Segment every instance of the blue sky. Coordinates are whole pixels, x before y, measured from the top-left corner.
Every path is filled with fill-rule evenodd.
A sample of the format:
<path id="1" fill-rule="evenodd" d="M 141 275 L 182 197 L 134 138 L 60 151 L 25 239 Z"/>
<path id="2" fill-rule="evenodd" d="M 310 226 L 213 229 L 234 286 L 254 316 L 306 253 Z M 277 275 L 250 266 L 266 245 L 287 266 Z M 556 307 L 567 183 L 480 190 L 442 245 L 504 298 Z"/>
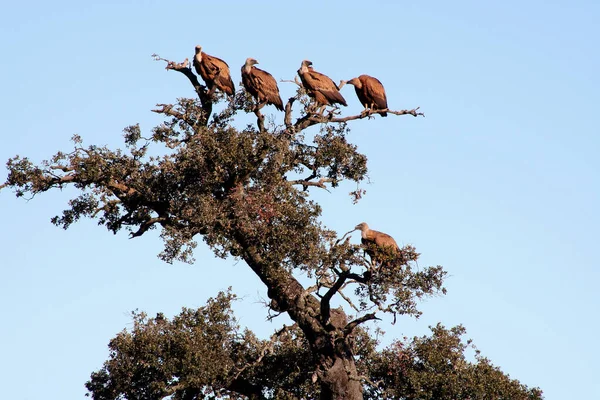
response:
<path id="1" fill-rule="evenodd" d="M 395 237 L 402 244 L 414 244 L 422 254 L 420 265 L 444 265 L 449 272 L 447 296 L 426 300 L 420 320 L 402 319 L 393 327 L 386 319 L 380 325 L 387 333 L 385 340 L 428 332 L 426 327 L 439 321 L 449 326 L 462 323 L 480 350 L 507 373 L 531 386 L 541 386 L 547 399 L 600 398 L 597 337 L 600 300 L 598 257 L 600 181 L 599 149 L 600 59 L 598 50 L 600 3 L 589 1 L 507 1 L 490 4 L 478 1 L 382 2 L 155 2 L 13 2 L 4 6 L 0 19 L 0 75 L 2 122 L 0 161 L 19 154 L 38 161 L 70 147 L 69 138 L 77 132 L 86 143 L 122 147 L 122 128 L 139 122 L 146 133 L 161 120 L 150 108 L 195 94 L 185 78 L 151 59 L 153 53 L 178 61 L 192 57 L 195 44 L 229 63 L 237 87 L 240 67 L 251 56 L 278 79 L 292 79 L 303 58 L 312 60 L 315 68 L 337 81 L 365 73 L 378 77 L 386 88 L 391 109 L 421 107 L 427 118 L 395 117 L 355 122 L 350 138 L 369 156 L 371 183 L 366 186 L 367 196 L 355 206 L 345 194 L 355 188 L 349 184 L 332 193 L 314 193 L 324 207 L 323 222 L 343 233 L 362 221 Z M 129 241 L 125 233 L 114 235 L 86 220 L 65 231 L 51 225 L 48 219 L 60 212 L 74 191 L 68 189 L 23 201 L 7 190 L 0 191 L 0 251 L 0 308 L 2 312 L 0 381 L 5 399 L 61 399 L 82 398 L 90 372 L 99 368 L 108 355 L 106 344 L 118 331 L 131 326 L 130 311 L 136 309 L 173 315 L 183 307 L 197 307 L 230 285 L 243 297 L 235 308 L 241 323 L 267 337 L 281 322 L 265 323 L 265 290 L 242 262 L 216 260 L 202 243 L 196 253 L 196 265 L 164 264 L 156 258 L 162 244 L 156 234 Z M 357 113 L 361 108 L 350 87 L 343 90 L 350 106 L 343 113 Z M 292 84 L 279 84 L 284 99 L 295 92 Z"/>

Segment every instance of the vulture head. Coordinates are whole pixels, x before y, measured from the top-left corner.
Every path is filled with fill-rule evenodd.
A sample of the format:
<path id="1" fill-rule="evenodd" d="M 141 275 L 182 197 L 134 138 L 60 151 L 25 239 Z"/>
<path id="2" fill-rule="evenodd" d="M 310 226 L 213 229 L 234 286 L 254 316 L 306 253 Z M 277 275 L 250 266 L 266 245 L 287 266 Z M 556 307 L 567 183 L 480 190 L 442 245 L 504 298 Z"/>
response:
<path id="1" fill-rule="evenodd" d="M 367 223 L 365 222 L 363 222 L 355 226 L 355 230 L 360 230 L 361 232 L 365 232 L 369 230 L 369 227 Z"/>
<path id="2" fill-rule="evenodd" d="M 247 58 L 246 61 L 246 66 L 250 66 L 249 67 L 259 63 L 256 59 L 252 58 Z"/>
<path id="3" fill-rule="evenodd" d="M 203 48 L 199 45 L 196 45 L 195 48 L 195 54 L 197 54 L 201 53 L 202 49 Z"/>
<path id="4" fill-rule="evenodd" d="M 345 82 L 352 85 L 359 89 L 362 88 L 362 84 L 360 80 L 357 78 L 353 78 Z"/>
<path id="5" fill-rule="evenodd" d="M 312 62 L 308 60 L 303 60 L 301 64 L 301 68 L 299 69 L 303 72 L 307 72 L 305 71 L 309 70 L 312 65 Z"/>

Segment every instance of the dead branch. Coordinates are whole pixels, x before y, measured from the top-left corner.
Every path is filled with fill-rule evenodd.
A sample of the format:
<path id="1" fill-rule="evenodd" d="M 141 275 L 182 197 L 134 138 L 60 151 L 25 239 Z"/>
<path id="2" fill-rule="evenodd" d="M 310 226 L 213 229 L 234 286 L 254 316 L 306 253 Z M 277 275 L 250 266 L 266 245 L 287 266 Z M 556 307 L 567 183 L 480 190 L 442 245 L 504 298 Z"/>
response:
<path id="1" fill-rule="evenodd" d="M 349 306 L 357 312 L 359 312 L 359 310 L 354 304 L 351 300 L 352 299 L 348 298 L 343 292 L 341 288 L 338 292 L 338 293 L 349 305 Z"/>
<path id="2" fill-rule="evenodd" d="M 200 100 L 204 114 L 204 118 L 202 118 L 202 125 L 205 126 L 208 124 L 208 120 L 212 112 L 213 101 L 206 87 L 200 83 L 197 76 L 193 72 L 190 66 L 187 57 L 183 62 L 179 63 L 165 59 L 154 53 L 152 56 L 156 61 L 163 61 L 167 62 L 166 70 L 175 70 L 185 75 L 189 80 L 193 86 Z"/>
<path id="3" fill-rule="evenodd" d="M 362 112 L 361 114 L 350 116 L 338 118 L 333 118 L 321 117 L 320 119 L 316 119 L 319 122 L 330 122 L 341 123 L 346 122 L 351 120 L 362 119 L 372 116 L 374 114 L 380 114 L 385 112 L 396 115 L 411 115 L 415 117 L 420 116 L 424 117 L 424 113 L 416 111 L 420 109 L 418 106 L 417 108 L 409 110 L 402 110 L 396 111 L 387 109 L 379 110 L 368 110 L 368 112 Z M 311 121 L 315 119 L 311 117 Z"/>
<path id="4" fill-rule="evenodd" d="M 352 321 L 345 326 L 344 331 L 344 336 L 346 336 L 350 335 L 355 328 L 360 324 L 370 320 L 379 320 L 381 319 L 377 317 L 375 313 L 369 313 Z"/>
<path id="5" fill-rule="evenodd" d="M 329 183 L 334 181 L 330 178 L 321 178 L 319 181 L 315 182 L 307 180 L 297 180 L 289 181 L 289 183 L 293 185 L 298 184 L 299 184 L 303 185 L 304 189 L 305 190 L 306 190 L 308 186 L 318 187 L 323 189 L 329 191 L 325 183 Z"/>
<path id="6" fill-rule="evenodd" d="M 292 106 L 294 102 L 296 99 L 296 97 L 290 97 L 285 107 L 285 111 L 284 122 L 285 125 L 288 129 L 293 131 L 293 126 L 291 121 L 292 119 Z"/>
<path id="7" fill-rule="evenodd" d="M 285 80 L 281 79 L 280 82 L 293 83 L 297 84 L 300 87 L 302 87 L 302 85 L 300 81 L 299 81 L 297 76 L 295 76 L 293 80 Z"/>
<path id="8" fill-rule="evenodd" d="M 356 231 L 356 229 L 352 229 L 352 230 L 347 232 L 339 239 L 335 242 L 334 246 L 337 246 L 340 242 L 346 238 L 346 236 L 350 234 L 355 231 Z"/>
<path id="9" fill-rule="evenodd" d="M 409 110 L 400 110 L 396 111 L 388 109 L 376 110 L 367 110 L 360 113 L 360 114 L 343 117 L 334 117 L 338 112 L 338 108 L 334 108 L 325 115 L 319 114 L 321 113 L 310 112 L 298 119 L 294 125 L 295 131 L 301 131 L 313 125 L 321 123 L 344 123 L 348 121 L 360 119 L 369 118 L 376 114 L 380 114 L 385 112 L 396 115 L 411 115 L 415 117 L 422 116 L 424 117 L 424 113 L 417 111 L 421 108 L 419 107 Z"/>

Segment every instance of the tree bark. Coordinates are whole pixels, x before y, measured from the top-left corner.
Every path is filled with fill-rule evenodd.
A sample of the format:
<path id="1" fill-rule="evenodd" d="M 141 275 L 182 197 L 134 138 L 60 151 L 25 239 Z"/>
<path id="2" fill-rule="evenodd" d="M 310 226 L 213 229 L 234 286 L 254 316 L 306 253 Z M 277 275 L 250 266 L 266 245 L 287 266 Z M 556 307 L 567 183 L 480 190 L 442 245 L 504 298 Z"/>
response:
<path id="1" fill-rule="evenodd" d="M 359 380 L 354 360 L 352 356 L 348 357 L 337 356 L 333 361 L 333 365 L 323 372 L 321 379 L 321 391 L 320 400 L 363 400 L 362 387 Z"/>

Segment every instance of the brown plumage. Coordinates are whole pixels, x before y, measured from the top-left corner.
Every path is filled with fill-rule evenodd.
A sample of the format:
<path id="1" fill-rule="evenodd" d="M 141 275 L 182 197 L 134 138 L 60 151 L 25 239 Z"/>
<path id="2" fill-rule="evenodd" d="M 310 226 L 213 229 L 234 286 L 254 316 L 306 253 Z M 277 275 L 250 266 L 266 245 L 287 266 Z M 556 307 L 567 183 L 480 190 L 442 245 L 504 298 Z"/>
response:
<path id="1" fill-rule="evenodd" d="M 316 71 L 311 67 L 312 62 L 304 59 L 298 72 L 303 85 L 310 97 L 314 98 L 317 103 L 322 106 L 329 105 L 340 104 L 347 106 L 346 101 L 339 91 L 339 87 L 327 76 Z"/>
<path id="2" fill-rule="evenodd" d="M 379 80 L 368 75 L 363 74 L 346 82 L 349 84 L 354 85 L 355 91 L 360 102 L 367 109 L 371 109 L 371 112 L 388 108 L 386 95 L 384 87 Z M 382 118 L 387 116 L 387 112 L 383 112 L 381 113 Z"/>
<path id="3" fill-rule="evenodd" d="M 258 103 L 258 109 L 259 109 L 266 104 L 274 105 L 278 110 L 283 111 L 283 104 L 276 81 L 272 75 L 265 71 L 253 66 L 259 62 L 252 58 L 247 58 L 247 59 L 241 70 L 242 79 L 242 83 L 245 89 L 255 98 Z"/>
<path id="4" fill-rule="evenodd" d="M 202 78 L 205 82 L 209 90 L 209 95 L 212 95 L 217 88 L 230 96 L 233 96 L 235 92 L 234 84 L 231 78 L 228 64 L 224 61 L 216 57 L 214 57 L 202 52 L 202 47 L 198 45 L 195 48 L 195 55 L 193 63 L 196 71 Z"/>
<path id="5" fill-rule="evenodd" d="M 382 261 L 393 256 L 397 255 L 400 249 L 395 240 L 388 234 L 370 229 L 367 223 L 363 222 L 355 226 L 355 230 L 361 230 L 361 242 L 365 248 L 366 253 L 369 255 L 372 261 Z"/>

